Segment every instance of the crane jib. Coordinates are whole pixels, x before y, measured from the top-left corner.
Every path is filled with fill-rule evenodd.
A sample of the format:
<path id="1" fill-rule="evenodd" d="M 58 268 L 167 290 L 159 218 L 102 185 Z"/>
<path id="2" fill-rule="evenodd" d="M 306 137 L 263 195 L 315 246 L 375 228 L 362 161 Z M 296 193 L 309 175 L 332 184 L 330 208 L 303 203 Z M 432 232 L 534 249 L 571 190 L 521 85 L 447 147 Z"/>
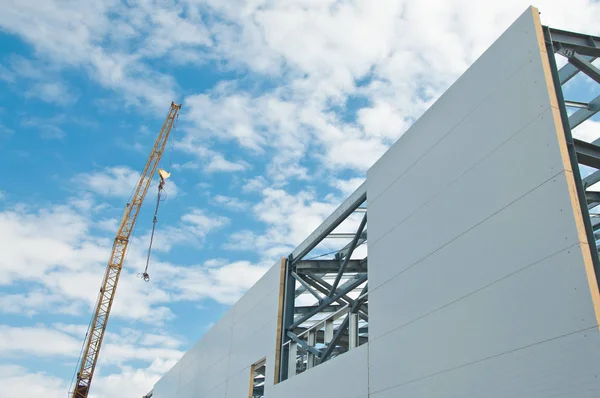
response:
<path id="1" fill-rule="evenodd" d="M 141 175 L 131 202 L 127 204 L 113 246 L 110 259 L 103 279 L 91 324 L 86 337 L 81 357 L 79 358 L 75 384 L 69 394 L 71 398 L 87 398 L 98 358 L 118 283 L 130 235 L 136 222 L 139 211 L 159 163 L 172 127 L 182 105 L 172 102 L 171 107 L 155 143 Z"/>

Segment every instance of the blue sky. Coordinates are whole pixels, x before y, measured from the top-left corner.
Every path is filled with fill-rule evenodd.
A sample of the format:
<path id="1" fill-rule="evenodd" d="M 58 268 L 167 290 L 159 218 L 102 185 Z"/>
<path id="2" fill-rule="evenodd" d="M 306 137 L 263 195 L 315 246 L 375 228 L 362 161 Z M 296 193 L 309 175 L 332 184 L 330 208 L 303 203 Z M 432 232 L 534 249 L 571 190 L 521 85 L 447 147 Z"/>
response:
<path id="1" fill-rule="evenodd" d="M 104 0 L 92 3 L 61 0 L 0 0 L 0 211 L 0 384 L 8 396 L 65 397 L 109 254 L 119 218 L 172 101 L 184 104 L 161 165 L 172 172 L 160 210 L 148 284 L 135 277 L 144 267 L 157 186 L 150 189 L 129 250 L 93 388 L 93 397 L 139 396 L 150 390 L 155 382 L 266 269 L 302 241 L 363 179 L 366 170 L 529 4 L 516 0 L 493 4 L 471 1 L 425 3 L 417 1 L 332 1 L 236 1 L 190 0 L 178 2 Z M 599 3 L 577 0 L 569 2 L 539 1 L 544 24 L 598 35 Z M 570 89 L 576 100 L 596 95 L 585 81 L 574 81 Z M 589 138 L 600 136 L 597 120 L 580 133 Z"/>

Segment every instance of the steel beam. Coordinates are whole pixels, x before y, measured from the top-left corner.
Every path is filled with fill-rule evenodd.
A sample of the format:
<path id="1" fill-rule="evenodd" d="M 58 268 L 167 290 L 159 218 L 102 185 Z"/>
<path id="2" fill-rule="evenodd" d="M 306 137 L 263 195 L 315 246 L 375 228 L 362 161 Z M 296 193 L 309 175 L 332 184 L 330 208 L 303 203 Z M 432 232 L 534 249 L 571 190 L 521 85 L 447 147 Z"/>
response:
<path id="1" fill-rule="evenodd" d="M 333 319 L 330 319 L 326 321 L 325 322 L 324 336 L 323 340 L 324 344 L 327 344 L 331 342 L 333 338 L 334 327 L 334 323 Z"/>
<path id="2" fill-rule="evenodd" d="M 299 345 L 308 352 L 318 357 L 322 355 L 321 351 L 320 351 L 314 347 L 307 344 L 307 342 L 297 336 L 297 335 L 290 331 L 288 331 L 287 334 L 289 338 Z"/>
<path id="3" fill-rule="evenodd" d="M 289 343 L 288 350 L 288 359 L 286 369 L 287 367 L 287 373 L 286 378 L 292 377 L 292 376 L 296 375 L 297 350 L 297 344 L 294 340 Z"/>
<path id="4" fill-rule="evenodd" d="M 598 170 L 584 178 L 583 177 L 583 181 L 584 189 L 586 189 L 599 182 L 600 182 L 600 170 Z"/>
<path id="5" fill-rule="evenodd" d="M 590 191 L 586 191 L 585 194 L 588 205 L 594 203 L 598 204 L 599 202 L 600 204 L 600 192 Z"/>
<path id="6" fill-rule="evenodd" d="M 349 321 L 349 313 L 344 319 L 344 321 L 340 325 L 336 331 L 331 341 L 323 352 L 321 356 L 321 363 L 327 360 L 337 345 L 344 331 L 348 327 Z"/>
<path id="7" fill-rule="evenodd" d="M 346 272 L 346 268 L 359 239 L 366 225 L 367 221 L 367 213 L 365 213 L 356 233 L 353 238 L 351 242 L 347 253 L 346 254 L 330 290 L 329 297 L 333 296 L 337 288 L 342 276 Z"/>
<path id="8" fill-rule="evenodd" d="M 347 254 L 349 250 L 350 246 L 352 242 L 349 242 L 347 245 L 336 253 L 336 259 L 344 258 Z M 356 245 L 356 247 L 360 247 L 363 243 L 367 241 L 367 230 L 364 230 L 359 239 Z"/>
<path id="9" fill-rule="evenodd" d="M 590 105 L 589 103 L 581 102 L 577 101 L 573 101 L 565 100 L 564 102 L 567 107 L 583 109 L 589 109 Z"/>
<path id="10" fill-rule="evenodd" d="M 565 47 L 573 50 L 580 54 L 595 57 L 600 57 L 600 38 L 595 36 L 587 35 L 579 33 L 570 32 L 557 29 L 550 28 L 548 29 L 555 52 Z"/>
<path id="11" fill-rule="evenodd" d="M 307 281 L 314 287 L 326 296 L 327 296 L 331 288 L 331 285 L 315 275 L 308 273 L 305 275 L 308 277 Z M 341 304 L 350 304 L 354 301 L 346 295 L 342 295 L 337 301 Z"/>
<path id="12" fill-rule="evenodd" d="M 316 284 L 313 286 L 326 295 L 331 289 L 331 285 L 323 280 L 318 278 L 318 280 L 314 279 L 312 275 L 308 274 L 307 276 Z M 342 284 L 339 288 L 340 291 L 344 290 L 346 286 L 352 283 L 354 279 L 365 277 L 366 279 L 367 274 L 358 274 Z M 337 301 L 341 303 L 353 304 L 354 300 L 346 295 L 345 294 L 340 297 Z M 361 310 L 361 318 L 368 320 L 368 312 L 365 310 Z M 317 282 L 321 286 L 317 287 Z M 321 290 L 325 288 L 327 290 Z"/>
<path id="13" fill-rule="evenodd" d="M 349 323 L 348 327 L 349 343 L 349 347 L 348 347 L 350 350 L 356 348 L 358 345 L 358 315 L 354 313 L 349 313 L 348 315 Z"/>
<path id="14" fill-rule="evenodd" d="M 368 337 L 364 336 L 360 336 L 360 334 L 368 333 L 368 327 L 362 327 L 358 329 L 359 333 L 359 346 L 367 342 L 368 342 Z M 314 331 L 317 341 L 324 341 L 325 334 L 323 330 Z M 347 334 L 343 334 L 337 344 L 343 345 L 347 345 L 348 341 L 348 337 Z M 306 328 L 295 328 L 295 334 L 298 335 L 306 330 Z M 333 337 L 333 330 L 332 335 Z M 343 319 L 342 322 L 343 324 Z"/>
<path id="15" fill-rule="evenodd" d="M 588 103 L 587 109 L 580 109 L 568 117 L 569 123 L 570 128 L 573 129 L 600 111 L 600 95 Z"/>
<path id="16" fill-rule="evenodd" d="M 304 279 L 294 272 L 292 270 L 291 274 L 296 280 L 320 302 L 322 300 L 322 296 L 319 295 Z"/>
<path id="17" fill-rule="evenodd" d="M 296 320 L 288 327 L 288 331 L 293 329 L 309 319 L 314 315 L 320 312 L 324 308 L 333 302 L 338 300 L 341 296 L 345 295 L 354 289 L 359 286 L 367 280 L 367 276 L 365 274 L 364 276 L 355 280 L 343 289 L 340 288 L 339 291 L 334 296 L 326 298 L 322 300 L 321 304 L 315 307 L 315 311 L 311 314 L 309 313 L 302 316 Z"/>
<path id="18" fill-rule="evenodd" d="M 315 346 L 316 342 L 316 335 L 315 331 L 310 331 L 312 332 L 308 332 L 307 341 L 308 346 L 313 347 Z M 315 356 L 312 352 L 309 352 L 307 356 L 307 369 L 309 369 L 315 366 L 315 359 L 319 357 Z M 320 355 L 320 350 L 319 353 Z"/>
<path id="19" fill-rule="evenodd" d="M 314 308 L 314 306 L 301 306 L 299 307 L 295 307 L 295 313 L 300 315 L 304 315 L 310 313 L 311 313 Z M 325 313 L 329 313 L 338 311 L 346 306 L 344 305 L 331 305 L 325 308 L 320 312 Z"/>
<path id="20" fill-rule="evenodd" d="M 318 274 L 337 273 L 340 266 L 338 260 L 302 260 L 297 262 L 295 268 L 296 272 L 310 272 Z M 347 272 L 353 272 L 362 273 L 367 272 L 367 258 L 360 260 L 349 260 L 346 268 Z"/>
<path id="21" fill-rule="evenodd" d="M 577 139 L 573 139 L 574 145 L 576 150 L 578 163 L 591 167 L 598 169 L 600 169 L 600 146 Z"/>
<path id="22" fill-rule="evenodd" d="M 355 235 L 355 233 L 332 233 L 328 235 L 327 234 L 327 238 L 335 238 L 352 239 Z"/>
<path id="23" fill-rule="evenodd" d="M 366 200 L 366 183 L 364 183 L 356 190 L 312 233 L 291 253 L 291 263 L 294 264 L 300 260 L 314 248 L 357 208 Z"/>
<path id="24" fill-rule="evenodd" d="M 572 64 L 568 63 L 561 68 L 558 72 L 560 83 L 562 86 L 566 83 L 578 73 L 579 73 L 579 69 Z M 595 61 L 596 57 L 587 56 L 583 56 L 587 61 L 591 62 Z"/>
<path id="25" fill-rule="evenodd" d="M 295 284 L 295 279 L 292 274 L 290 262 L 288 258 L 285 265 L 285 272 L 283 304 L 283 309 L 281 329 L 282 336 L 281 337 L 281 345 L 285 344 L 289 339 L 289 338 L 286 332 L 287 328 L 294 320 Z M 288 365 L 291 361 L 289 349 L 287 350 L 281 349 L 280 363 L 279 382 L 288 379 Z M 295 353 L 293 359 L 295 362 Z"/>
<path id="26" fill-rule="evenodd" d="M 571 55 L 567 55 L 569 62 L 575 66 L 581 71 L 594 80 L 598 83 L 600 83 L 600 69 L 599 69 L 580 55 L 576 53 L 572 53 Z"/>

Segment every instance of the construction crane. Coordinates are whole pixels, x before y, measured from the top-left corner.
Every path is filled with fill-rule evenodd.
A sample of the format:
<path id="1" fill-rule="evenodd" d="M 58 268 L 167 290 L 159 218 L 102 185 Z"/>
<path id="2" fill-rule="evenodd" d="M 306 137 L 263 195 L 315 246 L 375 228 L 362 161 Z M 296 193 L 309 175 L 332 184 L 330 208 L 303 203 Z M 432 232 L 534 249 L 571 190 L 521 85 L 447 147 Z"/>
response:
<path id="1" fill-rule="evenodd" d="M 118 283 L 130 237 L 144 199 L 162 156 L 170 133 L 182 105 L 172 102 L 170 110 L 150 154 L 131 200 L 127 205 L 121 220 L 103 280 L 95 310 L 85 341 L 81 356 L 78 363 L 78 371 L 76 375 L 76 381 L 72 390 L 68 395 L 73 398 L 87 398 L 98 358 Z M 158 170 L 161 178 L 161 186 L 164 185 L 164 178 L 168 177 L 168 173 Z"/>

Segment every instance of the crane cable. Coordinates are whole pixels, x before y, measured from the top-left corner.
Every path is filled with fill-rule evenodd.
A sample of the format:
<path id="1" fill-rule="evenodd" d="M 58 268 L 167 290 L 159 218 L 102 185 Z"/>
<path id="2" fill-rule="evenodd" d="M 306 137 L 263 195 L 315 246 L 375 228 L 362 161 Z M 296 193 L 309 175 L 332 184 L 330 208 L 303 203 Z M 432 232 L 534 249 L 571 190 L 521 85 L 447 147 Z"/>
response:
<path id="1" fill-rule="evenodd" d="M 142 274 L 138 274 L 144 281 L 148 282 L 150 279 L 148 272 L 149 263 L 151 254 L 151 252 L 157 219 L 157 215 L 159 207 L 161 201 L 161 195 L 164 190 L 165 179 L 161 178 L 158 188 L 157 200 L 153 220 L 153 224 L 152 229 L 149 246 L 147 256 L 147 260 L 144 272 Z"/>
<path id="2" fill-rule="evenodd" d="M 161 194 L 164 190 L 165 194 L 166 192 L 164 189 L 165 179 L 161 175 L 161 180 L 158 186 L 157 200 L 153 220 L 153 224 L 147 256 L 147 260 L 144 272 L 137 275 L 140 277 L 147 283 L 150 279 L 148 272 L 148 270 L 152 247 L 154 234 L 157 221 L 157 215 L 159 207 L 161 201 Z M 172 155 L 174 144 L 174 139 L 171 140 L 172 146 L 169 155 L 169 168 L 171 168 L 172 160 Z M 173 132 L 174 134 L 177 127 L 177 125 L 179 115 L 177 114 L 176 118 L 173 125 L 174 130 Z M 159 172 L 160 175 L 160 169 Z"/>

